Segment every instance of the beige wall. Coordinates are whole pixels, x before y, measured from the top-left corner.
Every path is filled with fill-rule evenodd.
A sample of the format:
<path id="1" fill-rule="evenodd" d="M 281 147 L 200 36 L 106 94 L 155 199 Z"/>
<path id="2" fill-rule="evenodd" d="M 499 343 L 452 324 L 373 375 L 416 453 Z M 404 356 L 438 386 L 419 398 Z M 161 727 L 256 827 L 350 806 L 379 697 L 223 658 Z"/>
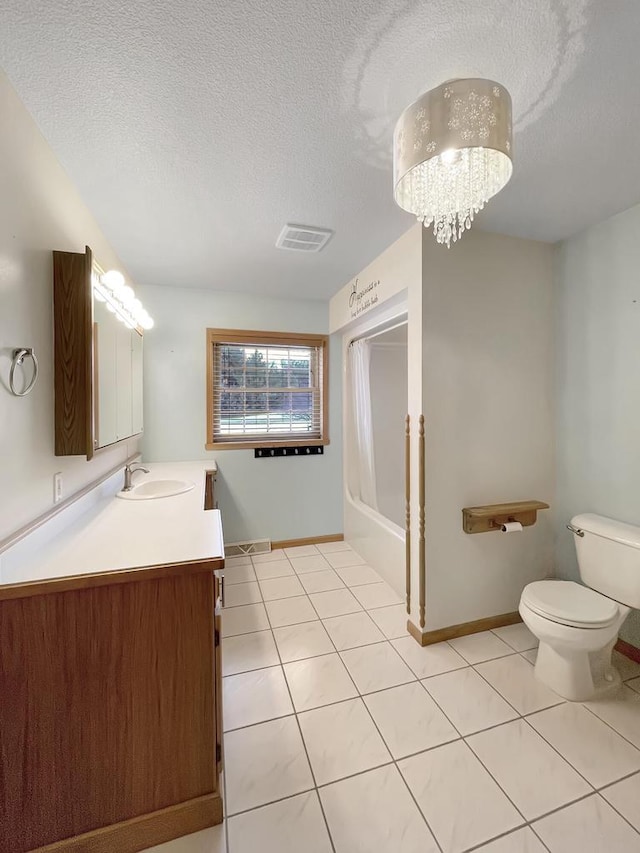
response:
<path id="1" fill-rule="evenodd" d="M 400 595 L 405 595 L 405 540 L 404 531 L 377 512 L 371 510 L 354 496 L 356 483 L 355 462 L 356 447 L 352 419 L 352 392 L 347 367 L 348 344 L 352 338 L 368 335 L 377 327 L 407 316 L 407 391 L 406 412 L 410 415 L 413 426 L 411 434 L 411 475 L 415 496 L 418 471 L 418 418 L 422 408 L 422 226 L 413 223 L 409 230 L 377 257 L 360 273 L 335 294 L 330 303 L 330 329 L 342 335 L 343 403 L 343 474 L 344 534 L 362 555 Z M 417 500 L 412 500 L 411 523 L 414 534 L 411 538 L 412 588 L 418 590 L 418 509 Z M 418 624 L 418 593 L 411 598 L 411 618 Z M 354 290 L 363 298 L 351 298 Z"/>
<path id="2" fill-rule="evenodd" d="M 329 443 L 321 456 L 256 459 L 253 450 L 206 451 L 206 327 L 326 334 L 328 327 L 328 304 L 308 300 L 285 300 L 247 294 L 234 294 L 211 290 L 159 287 L 139 288 L 140 296 L 156 322 L 154 328 L 145 340 L 145 435 L 143 441 L 144 458 L 155 461 L 172 461 L 188 459 L 215 459 L 219 469 L 216 488 L 227 543 L 266 538 L 275 541 L 342 533 L 341 470 L 341 382 L 339 342 L 332 339 L 329 346 Z"/>
<path id="3" fill-rule="evenodd" d="M 533 499 L 554 503 L 553 318 L 552 246 L 472 230 L 450 250 L 436 244 L 430 231 L 423 232 L 423 397 L 426 437 L 427 630 L 516 610 L 523 586 L 553 572 L 553 526 L 550 512 L 539 513 L 537 525 L 515 534 L 488 533 L 469 536 L 462 531 L 461 509 L 467 506 Z"/>
<path id="4" fill-rule="evenodd" d="M 381 300 L 365 319 L 370 326 L 383 316 L 400 282 L 407 288 L 409 349 L 407 410 L 411 413 L 411 459 L 412 465 L 411 536 L 412 572 L 411 621 L 419 625 L 418 506 L 418 415 L 426 415 L 426 630 L 517 610 L 521 591 L 527 583 L 554 573 L 553 512 L 541 513 L 537 524 L 519 534 L 466 535 L 462 530 L 463 506 L 531 499 L 543 500 L 554 506 L 555 455 L 552 246 L 473 230 L 450 250 L 436 244 L 430 231 L 414 226 L 357 278 L 361 287 L 376 279 Z M 345 494 L 345 528 L 371 562 L 384 555 L 380 571 L 400 592 L 404 586 L 404 551 L 384 547 L 379 524 L 373 536 L 373 521 L 350 523 L 350 513 L 356 514 Z M 354 328 L 347 305 L 352 282 L 332 299 L 331 327 Z M 399 275 L 410 260 L 421 276 Z M 345 459 L 348 467 L 350 448 L 345 445 Z M 366 548 L 370 539 L 377 548 Z"/>
<path id="5" fill-rule="evenodd" d="M 575 579 L 579 577 L 573 539 L 563 526 L 577 513 L 594 512 L 640 526 L 640 284 L 640 206 L 636 206 L 564 242 L 557 250 L 556 282 L 558 307 L 557 320 L 558 495 L 557 504 L 557 563 L 559 576 Z M 640 611 L 631 614 L 621 631 L 621 637 L 640 648 Z"/>
<path id="6" fill-rule="evenodd" d="M 53 474 L 62 471 L 65 497 L 80 489 L 135 451 L 136 443 L 101 453 L 90 463 L 80 457 L 55 458 L 53 408 L 52 250 L 83 251 L 86 243 L 91 246 L 98 261 L 106 268 L 122 266 L 25 108 L 19 100 L 4 75 L 0 72 L 0 257 L 0 540 L 53 506 Z M 7 388 L 12 349 L 22 346 L 34 347 L 40 363 L 40 378 L 33 392 L 25 398 L 13 397 Z"/>

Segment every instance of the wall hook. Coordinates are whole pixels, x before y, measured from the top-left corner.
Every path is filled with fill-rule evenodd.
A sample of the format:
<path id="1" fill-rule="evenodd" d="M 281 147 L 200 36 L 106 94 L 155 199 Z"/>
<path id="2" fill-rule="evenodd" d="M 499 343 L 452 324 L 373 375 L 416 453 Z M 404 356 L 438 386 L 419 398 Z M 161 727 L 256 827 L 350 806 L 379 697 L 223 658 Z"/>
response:
<path id="1" fill-rule="evenodd" d="M 16 396 L 21 397 L 25 396 L 31 392 L 37 380 L 38 374 L 38 362 L 33 348 L 19 348 L 13 350 L 13 357 L 9 377 L 9 384 L 11 392 Z M 27 386 L 21 391 L 16 390 L 14 382 L 14 376 L 16 367 L 23 364 L 26 357 L 30 357 L 33 362 L 33 374 L 31 380 Z"/>

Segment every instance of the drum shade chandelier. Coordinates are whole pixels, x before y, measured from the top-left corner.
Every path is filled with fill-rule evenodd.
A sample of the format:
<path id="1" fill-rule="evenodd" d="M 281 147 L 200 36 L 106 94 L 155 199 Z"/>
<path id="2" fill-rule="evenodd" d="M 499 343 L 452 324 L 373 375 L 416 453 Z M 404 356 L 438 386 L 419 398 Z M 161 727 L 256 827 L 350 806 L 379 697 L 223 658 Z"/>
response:
<path id="1" fill-rule="evenodd" d="M 502 85 L 486 79 L 460 79 L 447 82 L 424 94 L 404 111 L 397 122 L 394 135 L 394 199 L 402 209 L 415 215 L 426 227 L 432 225 L 436 240 L 449 246 L 471 227 L 475 214 L 506 185 L 512 174 L 512 131 L 510 94 Z"/>

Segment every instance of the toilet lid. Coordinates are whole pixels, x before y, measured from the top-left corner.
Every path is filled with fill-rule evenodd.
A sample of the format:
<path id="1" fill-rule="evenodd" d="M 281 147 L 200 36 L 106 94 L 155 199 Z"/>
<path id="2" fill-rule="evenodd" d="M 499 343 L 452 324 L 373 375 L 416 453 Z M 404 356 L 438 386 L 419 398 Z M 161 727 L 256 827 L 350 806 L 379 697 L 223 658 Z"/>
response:
<path id="1" fill-rule="evenodd" d="M 530 583 L 525 588 L 522 595 L 522 602 L 539 615 L 561 624 L 576 627 L 605 627 L 613 623 L 618 614 L 618 606 L 614 601 L 594 591 L 575 582 L 547 580 Z"/>

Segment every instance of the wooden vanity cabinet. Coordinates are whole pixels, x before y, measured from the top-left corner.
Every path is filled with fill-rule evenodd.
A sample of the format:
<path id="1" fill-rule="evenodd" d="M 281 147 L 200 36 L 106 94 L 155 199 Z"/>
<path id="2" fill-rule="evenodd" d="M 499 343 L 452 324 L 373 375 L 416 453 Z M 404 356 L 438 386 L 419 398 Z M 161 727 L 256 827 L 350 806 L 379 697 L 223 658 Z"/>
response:
<path id="1" fill-rule="evenodd" d="M 222 738 L 220 628 L 215 609 L 217 581 L 213 573 L 225 562 L 221 559 L 0 586 L 0 853 L 133 853 L 223 821 L 220 776 Z"/>
<path id="2" fill-rule="evenodd" d="M 54 323 L 55 455 L 85 455 L 89 461 L 99 449 L 138 436 L 143 432 L 143 343 L 142 328 L 131 329 L 118 320 L 107 308 L 106 303 L 94 299 L 93 275 L 95 271 L 91 249 L 87 246 L 84 253 L 53 251 Z"/>

